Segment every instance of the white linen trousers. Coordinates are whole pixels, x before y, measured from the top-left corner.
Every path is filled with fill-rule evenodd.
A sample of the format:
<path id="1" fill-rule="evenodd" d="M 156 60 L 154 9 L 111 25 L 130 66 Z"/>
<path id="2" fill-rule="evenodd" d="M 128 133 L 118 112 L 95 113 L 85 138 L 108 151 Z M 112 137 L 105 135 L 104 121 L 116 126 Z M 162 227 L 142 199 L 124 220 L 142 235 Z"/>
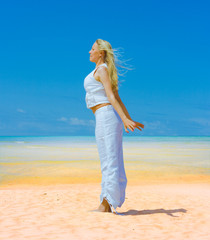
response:
<path id="1" fill-rule="evenodd" d="M 116 208 L 121 207 L 125 200 L 125 191 L 127 184 L 127 179 L 124 167 L 122 138 L 123 136 L 123 123 L 120 117 L 112 105 L 106 105 L 96 110 L 95 115 L 96 122 L 95 133 L 96 141 L 99 154 L 101 169 L 102 176 L 101 189 L 100 202 L 102 203 L 104 197 L 109 204 L 113 213 L 112 206 L 117 214 Z"/>

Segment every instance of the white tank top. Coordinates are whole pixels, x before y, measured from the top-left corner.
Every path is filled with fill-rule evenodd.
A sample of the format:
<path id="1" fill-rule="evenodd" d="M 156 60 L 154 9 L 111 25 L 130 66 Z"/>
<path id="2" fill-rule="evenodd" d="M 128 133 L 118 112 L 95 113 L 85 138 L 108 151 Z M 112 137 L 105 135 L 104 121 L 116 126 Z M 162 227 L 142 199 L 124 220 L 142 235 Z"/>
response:
<path id="1" fill-rule="evenodd" d="M 103 84 L 95 79 L 93 75 L 97 68 L 101 66 L 105 66 L 107 69 L 108 67 L 106 63 L 103 63 L 96 68 L 88 75 L 87 76 L 84 81 L 84 87 L 86 91 L 86 97 L 85 97 L 87 108 L 90 108 L 99 104 L 104 103 L 110 103 L 106 94 Z"/>

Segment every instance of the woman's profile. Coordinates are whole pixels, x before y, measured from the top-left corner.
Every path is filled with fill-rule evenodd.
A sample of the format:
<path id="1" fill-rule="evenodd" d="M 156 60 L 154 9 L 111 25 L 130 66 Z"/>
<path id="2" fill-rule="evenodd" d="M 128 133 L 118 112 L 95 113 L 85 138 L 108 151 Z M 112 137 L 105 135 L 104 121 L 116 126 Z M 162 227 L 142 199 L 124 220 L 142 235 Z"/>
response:
<path id="1" fill-rule="evenodd" d="M 89 53 L 90 55 L 90 61 L 95 63 L 96 65 L 95 69 L 84 79 L 84 87 L 86 91 L 86 102 L 87 108 L 91 109 L 95 116 L 96 121 L 95 134 L 96 140 L 100 161 L 102 177 L 100 200 L 100 205 L 96 211 L 105 212 L 113 212 L 113 207 L 117 214 L 116 208 L 121 207 L 125 200 L 125 191 L 127 184 L 127 179 L 124 167 L 122 139 L 123 137 L 123 125 L 126 132 L 129 132 L 128 129 L 132 131 L 137 128 L 141 131 L 144 125 L 138 122 L 132 120 L 118 93 L 118 77 L 115 62 L 115 57 L 114 52 L 110 43 L 101 39 L 97 39 L 93 45 Z"/>

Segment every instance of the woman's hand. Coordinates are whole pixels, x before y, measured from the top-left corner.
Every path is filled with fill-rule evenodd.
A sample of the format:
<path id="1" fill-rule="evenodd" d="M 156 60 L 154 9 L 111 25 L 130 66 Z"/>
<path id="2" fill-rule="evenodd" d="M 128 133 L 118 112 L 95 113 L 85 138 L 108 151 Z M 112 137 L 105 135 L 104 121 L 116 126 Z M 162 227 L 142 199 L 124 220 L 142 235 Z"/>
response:
<path id="1" fill-rule="evenodd" d="M 144 128 L 144 125 L 138 122 L 130 120 L 131 119 L 125 118 L 123 122 L 124 126 L 126 132 L 128 133 L 130 132 L 126 129 L 128 128 L 132 131 L 134 131 L 135 128 L 137 128 L 141 131 L 143 130 L 140 128 Z"/>
<path id="2" fill-rule="evenodd" d="M 144 128 L 144 125 L 138 122 L 134 121 L 135 125 L 136 123 L 136 128 L 137 128 L 141 131 L 143 130 L 140 128 Z"/>

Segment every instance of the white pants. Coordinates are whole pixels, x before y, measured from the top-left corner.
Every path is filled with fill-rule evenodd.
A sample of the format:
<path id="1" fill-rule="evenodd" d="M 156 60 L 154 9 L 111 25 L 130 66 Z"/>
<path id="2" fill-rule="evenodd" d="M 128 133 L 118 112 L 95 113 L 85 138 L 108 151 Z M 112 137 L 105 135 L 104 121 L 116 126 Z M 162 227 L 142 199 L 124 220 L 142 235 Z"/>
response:
<path id="1" fill-rule="evenodd" d="M 123 124 L 121 119 L 116 111 L 112 105 L 107 105 L 100 108 L 95 112 L 96 124 L 95 133 L 96 139 L 100 160 L 102 177 L 101 188 L 100 202 L 102 203 L 104 197 L 109 204 L 112 211 L 112 206 L 116 210 L 117 207 L 121 207 L 125 200 L 125 191 L 127 183 L 126 173 L 124 167 L 122 142 L 123 132 Z"/>

